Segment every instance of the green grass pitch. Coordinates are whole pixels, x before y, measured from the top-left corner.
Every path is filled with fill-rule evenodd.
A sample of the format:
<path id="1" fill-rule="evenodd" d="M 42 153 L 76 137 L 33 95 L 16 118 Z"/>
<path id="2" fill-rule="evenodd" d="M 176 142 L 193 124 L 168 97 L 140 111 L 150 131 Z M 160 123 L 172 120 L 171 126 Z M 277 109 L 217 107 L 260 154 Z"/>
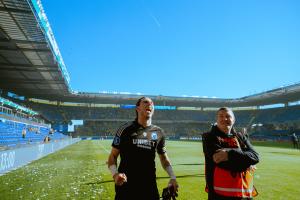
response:
<path id="1" fill-rule="evenodd" d="M 82 141 L 53 154 L 47 156 L 28 165 L 6 174 L 0 177 L 0 200 L 31 199 L 63 199 L 113 199 L 114 193 L 114 185 L 110 174 L 105 164 L 110 150 L 111 141 L 106 140 L 98 141 Z M 257 166 L 257 170 L 255 176 L 255 185 L 260 195 L 254 199 L 263 200 L 296 200 L 300 199 L 300 151 L 288 148 L 283 148 L 256 146 L 257 151 L 261 154 L 261 161 Z M 204 160 L 202 150 L 202 144 L 199 142 L 167 141 L 167 148 L 168 154 L 171 159 L 180 186 L 179 191 L 179 200 L 197 200 L 206 199 L 207 195 L 204 191 L 205 182 L 204 177 Z M 157 179 L 160 192 L 167 184 L 169 179 L 157 159 Z"/>

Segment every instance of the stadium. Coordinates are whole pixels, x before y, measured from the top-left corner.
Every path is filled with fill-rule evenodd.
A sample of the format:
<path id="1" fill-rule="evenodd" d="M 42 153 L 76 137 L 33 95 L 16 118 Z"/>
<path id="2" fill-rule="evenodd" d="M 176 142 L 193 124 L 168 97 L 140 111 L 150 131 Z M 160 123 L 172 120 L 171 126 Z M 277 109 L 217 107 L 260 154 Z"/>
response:
<path id="1" fill-rule="evenodd" d="M 106 164 L 112 141 L 119 126 L 135 118 L 135 101 L 145 95 L 117 93 L 97 93 L 73 91 L 70 84 L 70 76 L 64 63 L 40 0 L 0 0 L 0 7 L 0 160 L 0 184 L 1 182 L 0 199 L 114 199 L 114 185 Z M 262 156 L 255 177 L 255 184 L 260 195 L 255 199 L 299 199 L 300 169 L 300 151 L 292 149 L 291 134 L 300 135 L 300 82 L 243 97 L 227 99 L 221 98 L 188 97 L 156 95 L 146 95 L 155 102 L 155 114 L 152 122 L 164 129 L 168 140 L 168 153 L 172 161 L 180 186 L 179 199 L 205 199 L 204 161 L 201 141 L 202 133 L 207 132 L 215 121 L 216 111 L 221 107 L 230 107 L 234 112 L 237 120 L 235 125 L 237 130 L 246 129 L 252 142 Z M 157 180 L 160 191 L 167 183 L 168 179 L 161 166 L 157 165 Z"/>

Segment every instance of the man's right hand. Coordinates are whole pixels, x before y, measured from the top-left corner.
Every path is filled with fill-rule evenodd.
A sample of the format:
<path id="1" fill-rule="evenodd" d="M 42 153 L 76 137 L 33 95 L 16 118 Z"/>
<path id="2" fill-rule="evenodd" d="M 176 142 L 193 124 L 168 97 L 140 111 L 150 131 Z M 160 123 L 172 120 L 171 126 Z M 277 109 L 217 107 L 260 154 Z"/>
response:
<path id="1" fill-rule="evenodd" d="M 116 185 L 120 186 L 124 184 L 126 181 L 127 183 L 127 176 L 123 173 L 116 173 L 113 177 Z"/>
<path id="2" fill-rule="evenodd" d="M 218 164 L 219 163 L 225 161 L 229 160 L 228 159 L 228 150 L 226 149 L 220 149 L 214 154 L 213 155 L 213 161 Z"/>

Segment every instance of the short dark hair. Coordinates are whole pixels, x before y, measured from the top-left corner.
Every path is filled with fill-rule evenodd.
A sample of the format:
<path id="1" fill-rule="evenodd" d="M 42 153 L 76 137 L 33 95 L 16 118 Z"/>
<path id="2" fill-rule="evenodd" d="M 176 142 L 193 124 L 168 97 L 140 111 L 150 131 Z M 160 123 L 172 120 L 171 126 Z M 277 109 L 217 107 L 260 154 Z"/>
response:
<path id="1" fill-rule="evenodd" d="M 233 113 L 232 109 L 228 107 L 223 107 L 219 108 L 217 112 L 222 111 L 228 111 Z"/>
<path id="2" fill-rule="evenodd" d="M 218 109 L 217 114 L 221 111 L 225 111 L 230 112 L 233 116 L 235 120 L 235 116 L 232 109 L 228 107 L 222 107 Z"/>

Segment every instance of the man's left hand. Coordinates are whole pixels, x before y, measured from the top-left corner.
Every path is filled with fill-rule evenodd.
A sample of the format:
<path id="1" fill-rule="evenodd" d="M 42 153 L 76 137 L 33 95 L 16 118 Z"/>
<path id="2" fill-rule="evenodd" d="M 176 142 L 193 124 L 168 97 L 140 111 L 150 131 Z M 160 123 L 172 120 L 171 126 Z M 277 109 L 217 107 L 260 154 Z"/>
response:
<path id="1" fill-rule="evenodd" d="M 179 185 L 178 184 L 176 180 L 177 179 L 170 179 L 170 180 L 168 184 L 169 189 L 171 187 L 173 187 L 175 192 L 178 192 Z"/>

